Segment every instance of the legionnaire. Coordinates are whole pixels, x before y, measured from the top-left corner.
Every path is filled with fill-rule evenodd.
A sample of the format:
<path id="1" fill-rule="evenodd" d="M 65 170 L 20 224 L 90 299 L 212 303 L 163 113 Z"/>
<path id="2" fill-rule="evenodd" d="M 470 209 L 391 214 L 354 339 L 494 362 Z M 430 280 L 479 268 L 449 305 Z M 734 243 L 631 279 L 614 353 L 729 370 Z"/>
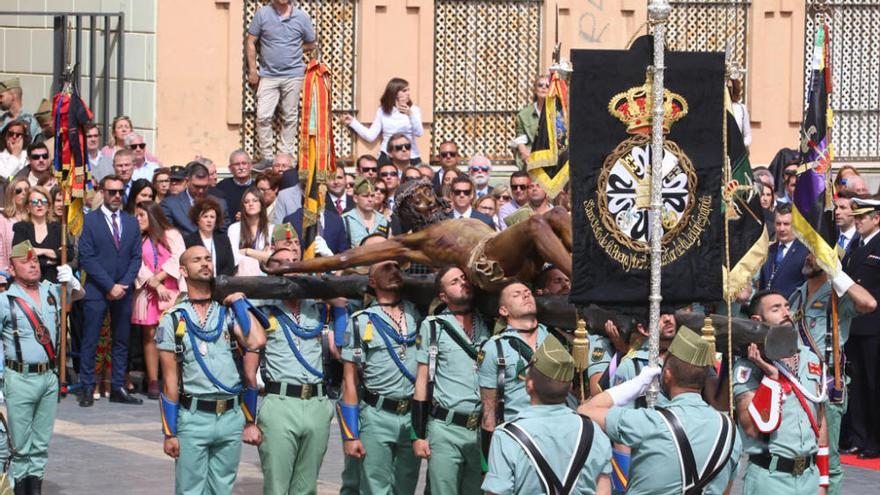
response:
<path id="1" fill-rule="evenodd" d="M 807 281 L 796 290 L 789 299 L 790 306 L 794 312 L 793 319 L 798 329 L 802 344 L 810 349 L 826 365 L 829 385 L 828 399 L 825 404 L 825 413 L 828 431 L 829 449 L 829 494 L 839 494 L 843 475 L 843 470 L 840 461 L 839 445 L 841 420 L 846 410 L 847 399 L 845 385 L 838 391 L 834 385 L 834 359 L 832 335 L 832 288 L 839 296 L 836 310 L 838 321 L 839 343 L 842 358 L 842 350 L 849 337 L 850 324 L 853 318 L 860 314 L 869 313 L 876 309 L 877 302 L 866 289 L 855 282 L 841 270 L 834 279 L 829 279 L 828 275 L 819 267 L 813 254 L 808 254 L 806 258 L 803 273 Z M 842 361 L 839 369 L 843 374 L 844 367 Z"/>
<path id="2" fill-rule="evenodd" d="M 412 494 L 417 484 L 420 463 L 412 451 L 410 412 L 417 365 L 415 344 L 421 317 L 414 304 L 402 298 L 402 278 L 397 261 L 387 261 L 371 265 L 367 284 L 375 299 L 367 308 L 353 314 L 349 326 L 351 333 L 341 352 L 344 370 L 342 399 L 337 403 L 337 412 L 346 455 L 362 464 L 358 470 L 357 462 L 348 462 L 343 473 L 343 494 L 352 491 L 369 494 Z M 355 488 L 354 474 L 359 471 L 359 488 Z M 360 406 L 358 398 L 358 385 L 363 387 Z"/>
<path id="3" fill-rule="evenodd" d="M 262 373 L 266 395 L 257 414 L 256 403 L 246 404 L 244 441 L 258 445 L 262 471 L 264 475 L 263 494 L 317 494 L 317 480 L 321 464 L 327 448 L 334 408 L 328 396 L 329 387 L 327 370 L 332 356 L 333 336 L 324 328 L 330 317 L 343 333 L 347 318 L 344 299 L 334 299 L 332 308 L 322 301 L 289 299 L 261 301 L 261 311 L 267 316 L 269 323 L 266 346 L 262 353 L 248 352 L 245 358 L 246 381 L 248 386 L 257 389 L 256 375 L 258 367 Z M 298 260 L 300 255 L 299 250 L 276 249 L 267 264 Z"/>
<path id="4" fill-rule="evenodd" d="M 286 249 L 301 253 L 301 246 L 300 241 L 293 226 L 289 222 L 276 225 L 273 229 L 272 242 L 273 251 L 276 251 L 280 249 Z"/>
<path id="5" fill-rule="evenodd" d="M 474 296 L 472 287 L 463 271 L 454 266 L 439 271 L 434 279 L 437 296 L 445 307 L 435 315 L 427 317 L 420 326 L 417 358 L 419 362 L 412 409 L 412 424 L 415 438 L 413 445 L 415 456 L 428 459 L 428 477 L 431 493 L 435 495 L 480 493 L 481 470 L 478 432 L 481 416 L 481 405 L 476 375 L 478 354 L 483 344 L 490 336 L 490 328 L 479 313 L 473 309 Z"/>
<path id="6" fill-rule="evenodd" d="M 482 484 L 482 489 L 493 494 L 606 494 L 610 492 L 610 441 L 594 421 L 573 411 L 565 403 L 575 372 L 575 361 L 556 338 L 548 338 L 537 350 L 530 361 L 526 376 L 525 386 L 531 403 L 510 421 L 498 426 L 494 433 L 489 456 L 489 470 Z"/>
<path id="7" fill-rule="evenodd" d="M 5 379 L 3 386 L 9 422 L 8 426 L 11 438 L 12 460 L 9 475 L 15 482 L 14 494 L 40 494 L 47 462 L 49 446 L 58 404 L 59 382 L 55 373 L 60 304 L 59 285 L 41 280 L 40 264 L 29 241 L 22 241 L 11 249 L 9 270 L 14 279 L 7 291 L 0 295 L 0 322 L 5 353 Z M 82 298 L 85 293 L 68 265 L 58 267 L 58 281 L 68 283 L 74 300 Z"/>
<path id="8" fill-rule="evenodd" d="M 177 494 L 215 494 L 232 493 L 240 457 L 241 437 L 245 421 L 239 406 L 252 405 L 256 403 L 256 388 L 243 388 L 237 356 L 242 346 L 252 351 L 262 349 L 266 340 L 264 329 L 267 323 L 240 292 L 227 296 L 222 305 L 211 299 L 210 285 L 213 277 L 213 260 L 205 247 L 195 246 L 186 250 L 180 259 L 181 273 L 186 281 L 189 295 L 163 315 L 158 326 L 157 341 L 164 380 L 164 392 L 160 397 L 165 453 L 175 459 L 175 485 Z"/>
<path id="9" fill-rule="evenodd" d="M 752 344 L 748 351 L 748 359 L 737 359 L 733 373 L 735 401 L 745 450 L 749 460 L 743 482 L 744 495 L 769 493 L 782 494 L 824 493 L 828 482 L 828 466 L 827 433 L 821 426 L 825 422 L 824 414 L 825 388 L 823 382 L 823 366 L 818 357 L 806 347 L 802 347 L 793 356 L 769 363 L 764 360 L 756 345 Z M 758 292 L 753 298 L 749 309 L 753 319 L 777 325 L 792 324 L 788 301 L 781 293 L 771 290 Z"/>
<path id="10" fill-rule="evenodd" d="M 715 363 L 715 347 L 687 327 L 680 327 L 669 347 L 663 368 L 645 367 L 636 378 L 616 386 L 591 399 L 578 410 L 598 422 L 613 442 L 632 446 L 632 456 L 626 494 L 632 494 L 719 494 L 726 493 L 735 475 L 741 447 L 733 421 L 704 402 L 700 394 Z M 661 386 L 668 398 L 667 405 L 653 410 L 645 408 L 635 409 L 626 406 L 643 394 L 646 387 L 659 372 Z"/>
<path id="11" fill-rule="evenodd" d="M 605 336 L 593 333 L 589 334 L 589 340 L 590 358 L 587 370 L 590 388 L 590 396 L 595 396 L 610 386 L 610 381 L 616 373 L 620 361 L 626 353 L 628 345 L 613 322 L 609 320 L 604 323 Z"/>
<path id="12" fill-rule="evenodd" d="M 348 237 L 348 248 L 358 247 L 365 237 L 378 232 L 387 238 L 390 230 L 388 219 L 383 215 L 375 211 L 374 198 L 375 185 L 365 177 L 358 177 L 355 181 L 352 197 L 356 207 L 344 213 L 342 217 Z"/>

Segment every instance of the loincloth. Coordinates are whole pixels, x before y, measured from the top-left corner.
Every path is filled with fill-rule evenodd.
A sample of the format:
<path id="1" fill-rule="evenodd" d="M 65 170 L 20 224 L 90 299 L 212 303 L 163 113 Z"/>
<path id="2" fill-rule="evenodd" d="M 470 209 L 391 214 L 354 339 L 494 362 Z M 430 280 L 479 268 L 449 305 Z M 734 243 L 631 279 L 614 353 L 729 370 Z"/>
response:
<path id="1" fill-rule="evenodd" d="M 471 283 L 487 291 L 494 291 L 509 281 L 512 277 L 507 277 L 504 272 L 498 261 L 488 258 L 485 253 L 485 249 L 487 242 L 494 238 L 494 235 L 483 239 L 475 246 L 469 258 L 465 271 Z"/>

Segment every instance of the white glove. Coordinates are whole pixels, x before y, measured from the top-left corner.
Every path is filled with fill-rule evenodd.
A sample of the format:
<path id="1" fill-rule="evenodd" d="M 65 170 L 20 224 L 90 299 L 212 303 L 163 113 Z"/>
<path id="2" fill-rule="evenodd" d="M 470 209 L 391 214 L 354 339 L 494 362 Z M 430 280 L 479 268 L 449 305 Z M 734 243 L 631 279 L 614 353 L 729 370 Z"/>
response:
<path id="1" fill-rule="evenodd" d="M 855 283 L 849 275 L 845 273 L 839 260 L 837 262 L 837 274 L 831 280 L 832 286 L 838 296 L 842 297 Z"/>
<path id="2" fill-rule="evenodd" d="M 639 375 L 632 379 L 608 389 L 607 392 L 610 395 L 615 406 L 622 406 L 630 403 L 643 394 L 648 386 L 656 376 L 660 375 L 661 369 L 659 366 L 649 366 L 642 369 Z"/>
<path id="3" fill-rule="evenodd" d="M 67 283 L 72 291 L 78 291 L 82 289 L 82 287 L 78 279 L 74 277 L 72 268 L 68 265 L 60 265 L 57 270 L 57 278 L 60 283 Z"/>
<path id="4" fill-rule="evenodd" d="M 326 257 L 333 256 L 334 254 L 330 249 L 325 240 L 320 236 L 316 236 L 314 243 L 315 245 L 315 252 L 317 256 Z"/>

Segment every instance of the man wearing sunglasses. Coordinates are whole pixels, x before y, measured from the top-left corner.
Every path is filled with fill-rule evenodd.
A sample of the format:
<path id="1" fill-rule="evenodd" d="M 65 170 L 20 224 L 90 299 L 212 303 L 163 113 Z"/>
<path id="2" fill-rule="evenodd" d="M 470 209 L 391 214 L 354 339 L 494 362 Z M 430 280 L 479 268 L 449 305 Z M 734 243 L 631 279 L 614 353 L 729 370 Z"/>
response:
<path id="1" fill-rule="evenodd" d="M 83 313 L 90 316 L 85 319 L 82 337 L 79 376 L 82 388 L 79 404 L 83 408 L 92 406 L 95 383 L 95 356 L 104 314 L 109 308 L 112 334 L 112 372 L 110 401 L 128 404 L 141 404 L 142 400 L 129 394 L 125 387 L 132 305 L 132 287 L 141 265 L 141 235 L 137 220 L 132 216 L 122 211 L 124 187 L 124 180 L 115 174 L 103 178 L 100 184 L 103 201 L 103 206 L 85 216 L 79 247 L 79 260 L 82 267 L 88 274 L 85 284 L 86 293 Z M 126 151 L 119 150 L 116 157 Z"/>
<path id="2" fill-rule="evenodd" d="M 489 159 L 484 156 L 477 154 L 471 158 L 468 171 L 470 177 L 476 187 L 476 198 L 480 198 L 485 195 L 491 193 L 493 187 L 489 183 L 490 176 L 492 167 Z"/>
<path id="3" fill-rule="evenodd" d="M 460 176 L 453 179 L 451 184 L 453 209 L 448 216 L 450 218 L 471 218 L 479 220 L 486 224 L 494 230 L 494 224 L 492 218 L 472 208 L 472 204 L 474 199 L 474 192 L 475 188 L 473 182 L 467 177 Z"/>
<path id="4" fill-rule="evenodd" d="M 364 154 L 357 159 L 356 166 L 357 174 L 369 180 L 370 182 L 375 183 L 378 178 L 378 163 L 376 158 L 371 155 Z"/>
<path id="5" fill-rule="evenodd" d="M 38 185 L 40 179 L 50 174 L 50 153 L 45 143 L 39 143 L 28 145 L 27 153 L 28 165 L 26 166 L 16 174 L 12 182 L 14 183 L 20 180 L 27 180 L 31 187 Z"/>
<path id="6" fill-rule="evenodd" d="M 405 135 L 401 133 L 393 135 L 389 140 L 387 148 L 387 152 L 392 162 L 400 172 L 412 164 L 413 164 L 411 158 L 412 144 L 409 138 Z"/>
<path id="7" fill-rule="evenodd" d="M 520 208 L 528 204 L 529 196 L 529 189 L 532 181 L 530 175 L 526 172 L 521 170 L 515 172 L 510 176 L 509 185 L 511 193 L 511 200 L 504 204 L 499 210 L 498 214 L 504 227 L 506 227 L 505 218 Z"/>
<path id="8" fill-rule="evenodd" d="M 0 132 L 5 129 L 6 125 L 15 120 L 22 120 L 28 123 L 30 136 L 37 136 L 41 131 L 40 127 L 33 115 L 23 111 L 22 98 L 22 89 L 18 77 L 0 81 L 0 109 L 3 113 L 0 116 Z"/>
<path id="9" fill-rule="evenodd" d="M 453 170 L 458 173 L 458 166 L 460 157 L 458 147 L 456 143 L 452 141 L 445 141 L 438 146 L 438 161 L 440 165 L 439 171 L 435 174 L 432 180 L 432 185 L 437 193 L 439 194 L 441 190 L 443 177 L 448 171 Z"/>
<path id="10" fill-rule="evenodd" d="M 125 136 L 124 141 L 126 147 L 133 152 L 133 162 L 132 181 L 140 179 L 152 180 L 155 170 L 159 168 L 158 163 L 152 162 L 147 159 L 147 153 L 146 144 L 142 135 L 135 132 L 131 132 Z"/>

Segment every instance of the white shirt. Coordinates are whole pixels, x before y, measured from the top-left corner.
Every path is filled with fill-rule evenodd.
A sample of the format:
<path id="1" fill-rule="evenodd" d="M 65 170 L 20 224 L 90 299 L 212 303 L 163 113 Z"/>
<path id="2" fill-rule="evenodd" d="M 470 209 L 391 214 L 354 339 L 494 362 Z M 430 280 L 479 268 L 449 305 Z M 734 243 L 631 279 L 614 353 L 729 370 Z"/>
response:
<path id="1" fill-rule="evenodd" d="M 132 174 L 131 180 L 134 181 L 140 179 L 145 179 L 152 182 L 154 172 L 159 168 L 159 164 L 150 161 L 146 161 L 141 167 L 134 167 Z"/>
<path id="2" fill-rule="evenodd" d="M 468 209 L 464 212 L 459 212 L 458 210 L 454 209 L 453 210 L 453 218 L 470 218 L 472 212 L 472 208 L 468 206 Z"/>
<path id="3" fill-rule="evenodd" d="M 780 243 L 780 248 L 782 251 L 782 255 L 780 255 L 784 258 L 794 241 L 795 240 L 792 240 L 786 243 Z"/>
<path id="4" fill-rule="evenodd" d="M 230 224 L 227 232 L 233 252 L 236 267 L 244 256 L 238 251 L 242 248 L 239 247 L 241 238 L 241 221 Z M 253 246 L 246 246 L 259 251 L 265 250 L 269 243 L 269 240 L 264 236 L 262 232 L 258 232 L 257 239 Z M 267 230 L 272 233 L 274 226 L 270 223 Z"/>
<path id="5" fill-rule="evenodd" d="M 339 201 L 339 207 L 345 212 L 347 205 L 347 195 L 343 193 L 341 196 L 337 197 L 332 194 L 328 192 L 329 198 L 331 199 L 331 203 L 334 208 L 337 208 L 336 201 Z"/>
<path id="6" fill-rule="evenodd" d="M 0 153 L 0 177 L 6 178 L 10 178 L 17 174 L 20 170 L 24 168 L 27 162 L 27 151 L 23 149 L 19 156 L 12 155 L 8 150 L 5 150 Z"/>
<path id="7" fill-rule="evenodd" d="M 218 266 L 218 258 L 216 254 L 214 241 L 212 237 L 207 239 L 200 235 L 203 246 L 208 250 L 212 258 L 213 266 L 214 270 L 214 274 L 217 274 Z M 233 249 L 233 253 L 237 253 L 237 249 Z"/>
<path id="8" fill-rule="evenodd" d="M 487 185 L 482 189 L 476 189 L 476 198 L 480 198 L 484 196 L 485 195 L 490 193 L 489 186 Z"/>
<path id="9" fill-rule="evenodd" d="M 112 212 L 106 205 L 102 204 L 100 208 L 101 211 L 105 217 L 105 218 L 112 237 L 113 231 L 113 214 L 116 213 L 116 221 L 118 228 L 120 241 L 121 241 L 123 229 L 121 215 L 121 211 Z"/>
<path id="10" fill-rule="evenodd" d="M 849 246 L 856 232 L 856 228 L 853 224 L 850 228 L 845 231 L 841 232 L 841 235 L 844 236 L 844 240 L 842 248 L 845 251 Z"/>
<path id="11" fill-rule="evenodd" d="M 390 115 L 384 113 L 380 106 L 377 111 L 370 127 L 368 129 L 356 119 L 352 120 L 350 126 L 363 140 L 372 143 L 382 134 L 381 151 L 388 153 L 387 147 L 390 137 L 395 134 L 401 133 L 407 136 L 412 144 L 411 157 L 416 158 L 420 157 L 415 137 L 422 136 L 424 132 L 419 108 L 413 104 L 410 108 L 410 115 L 403 114 L 394 106 Z"/>

